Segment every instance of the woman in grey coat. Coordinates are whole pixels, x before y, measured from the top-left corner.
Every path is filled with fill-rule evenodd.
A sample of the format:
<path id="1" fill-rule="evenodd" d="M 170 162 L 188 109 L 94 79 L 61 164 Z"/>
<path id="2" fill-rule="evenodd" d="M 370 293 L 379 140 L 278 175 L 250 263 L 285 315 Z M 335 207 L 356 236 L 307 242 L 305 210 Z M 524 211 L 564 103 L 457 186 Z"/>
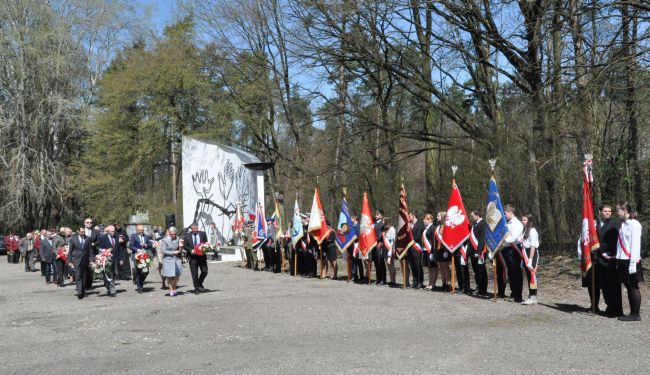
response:
<path id="1" fill-rule="evenodd" d="M 171 227 L 168 229 L 169 235 L 161 240 L 161 249 L 163 256 L 163 266 L 162 275 L 167 278 L 168 284 L 170 288 L 169 296 L 173 297 L 177 295 L 176 289 L 182 269 L 182 262 L 180 257 L 179 240 L 177 237 L 177 231 L 175 227 Z"/>

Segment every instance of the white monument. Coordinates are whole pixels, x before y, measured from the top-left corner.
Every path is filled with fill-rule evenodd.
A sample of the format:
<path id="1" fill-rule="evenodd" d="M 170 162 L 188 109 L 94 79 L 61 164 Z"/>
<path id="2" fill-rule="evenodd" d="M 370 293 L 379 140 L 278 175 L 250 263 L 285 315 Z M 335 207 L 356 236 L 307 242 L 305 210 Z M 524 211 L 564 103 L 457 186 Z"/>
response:
<path id="1" fill-rule="evenodd" d="M 210 238 L 212 222 L 216 224 L 217 237 L 222 245 L 226 244 L 233 238 L 232 229 L 237 202 L 240 202 L 244 217 L 247 221 L 250 214 L 254 215 L 257 202 L 264 204 L 264 178 L 263 171 L 247 169 L 245 164 L 261 163 L 256 157 L 246 152 L 214 142 L 183 136 L 182 145 L 183 224 L 184 229 L 188 227 L 195 221 L 201 230 L 206 232 Z M 227 261 L 225 251 L 222 255 L 222 260 Z M 241 260 L 241 256 L 235 255 L 236 260 Z"/>

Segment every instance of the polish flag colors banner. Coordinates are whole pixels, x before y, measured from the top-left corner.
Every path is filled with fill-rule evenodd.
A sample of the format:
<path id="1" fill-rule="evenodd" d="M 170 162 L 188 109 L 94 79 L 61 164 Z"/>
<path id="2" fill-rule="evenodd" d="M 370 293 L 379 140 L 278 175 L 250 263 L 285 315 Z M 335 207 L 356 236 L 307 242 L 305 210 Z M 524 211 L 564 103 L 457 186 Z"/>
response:
<path id="1" fill-rule="evenodd" d="M 584 167 L 583 194 L 582 226 L 580 242 L 580 261 L 581 271 L 584 277 L 592 266 L 591 252 L 599 248 L 599 241 L 596 229 L 592 204 L 590 182 L 592 182 L 593 178 L 591 166 L 591 160 L 585 162 Z"/>
<path id="2" fill-rule="evenodd" d="M 308 232 L 312 234 L 319 245 L 330 235 L 331 229 L 327 225 L 326 220 L 320 199 L 319 192 L 319 187 L 315 188 L 315 189 L 308 227 Z"/>
<path id="3" fill-rule="evenodd" d="M 253 236 L 252 240 L 254 249 L 259 248 L 263 244 L 266 239 L 268 234 L 268 230 L 263 209 L 261 204 L 258 204 L 256 211 L 256 214 L 254 226 Z"/>
<path id="4" fill-rule="evenodd" d="M 407 198 L 404 184 L 401 184 L 400 189 L 400 197 L 399 214 L 397 228 L 397 234 L 395 250 L 399 260 L 401 260 L 408 251 L 409 248 L 414 245 L 414 241 L 412 229 L 409 223 Z"/>
<path id="5" fill-rule="evenodd" d="M 372 214 L 366 192 L 364 192 L 363 197 L 361 218 L 360 223 L 358 248 L 361 259 L 368 259 L 368 253 L 377 245 L 377 241 Z"/>
<path id="6" fill-rule="evenodd" d="M 448 203 L 448 207 L 445 220 L 443 233 L 441 237 L 442 244 L 452 253 L 460 247 L 469 238 L 470 232 L 470 226 L 468 216 L 464 206 L 460 192 L 454 180 L 453 182 L 451 194 Z"/>

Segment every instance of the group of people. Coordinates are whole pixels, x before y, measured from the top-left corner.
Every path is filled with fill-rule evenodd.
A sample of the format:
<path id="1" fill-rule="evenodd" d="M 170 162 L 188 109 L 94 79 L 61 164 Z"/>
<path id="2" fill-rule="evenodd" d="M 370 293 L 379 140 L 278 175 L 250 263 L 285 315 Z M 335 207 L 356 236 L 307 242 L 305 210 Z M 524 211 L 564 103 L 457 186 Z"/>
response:
<path id="1" fill-rule="evenodd" d="M 591 308 L 598 313 L 612 318 L 616 317 L 625 321 L 640 321 L 641 294 L 638 283 L 644 280 L 641 263 L 641 247 L 642 227 L 637 218 L 637 214 L 627 202 L 621 202 L 615 207 L 617 217 L 613 218 L 613 207 L 609 205 L 603 205 L 599 207 L 599 219 L 595 222 L 600 246 L 592 252 L 592 262 L 591 267 L 583 276 L 582 285 L 587 288 L 593 304 Z M 622 285 L 626 288 L 630 309 L 630 315 L 624 315 L 622 301 Z M 601 292 L 606 305 L 606 310 L 602 313 L 599 308 Z M 581 249 L 578 245 L 579 258 Z"/>
<path id="2" fill-rule="evenodd" d="M 174 297 L 178 295 L 177 286 L 185 263 L 189 263 L 195 294 L 208 291 L 203 284 L 208 274 L 207 255 L 198 247 L 210 242 L 206 233 L 198 230 L 198 225 L 194 223 L 181 239 L 178 235 L 177 229 L 173 226 L 164 231 L 160 227 L 156 227 L 151 235 L 146 233 L 144 225 L 137 225 L 135 232 L 130 237 L 120 223 L 113 223 L 103 228 L 93 225 L 92 218 L 87 218 L 74 232 L 71 228 L 47 229 L 27 233 L 22 239 L 14 233 L 7 237 L 8 263 L 24 263 L 24 272 L 37 272 L 36 264 L 40 263 L 40 272 L 46 283 L 63 287 L 67 284 L 74 284 L 77 298 L 83 299 L 88 291 L 93 289 L 93 280 L 100 279 L 110 297 L 116 297 L 116 280 L 132 281 L 138 293 L 143 293 L 146 279 L 152 269 L 157 270 L 162 280 L 162 289 L 169 290 L 166 296 Z"/>
<path id="3" fill-rule="evenodd" d="M 403 268 L 407 288 L 449 292 L 455 279 L 459 292 L 489 299 L 487 264 L 492 263 L 496 269 L 496 293 L 498 297 L 526 305 L 537 305 L 540 235 L 534 225 L 532 214 L 517 217 L 515 207 L 511 204 L 503 206 L 508 231 L 503 244 L 492 260 L 485 245 L 486 222 L 478 210 L 470 212 L 471 234 L 467 242 L 452 254 L 442 243 L 446 212 L 428 213 L 421 218 L 415 210 L 409 213 L 409 222 L 415 242 L 404 256 L 408 266 Z M 592 254 L 595 266 L 583 280 L 583 285 L 589 287 L 590 294 L 596 293 L 596 307 L 602 290 L 608 308 L 603 315 L 624 320 L 640 320 L 639 314 L 641 297 L 637 282 L 643 279 L 640 262 L 641 226 L 629 204 L 622 203 L 617 206 L 618 220 L 611 218 L 612 209 L 609 205 L 601 207 L 601 216 L 597 223 L 600 248 Z M 318 244 L 314 236 L 308 233 L 308 217 L 303 217 L 303 236 L 294 246 L 290 238 L 291 226 L 284 236 L 269 235 L 257 249 L 265 260 L 263 271 L 281 272 L 286 256 L 290 274 L 311 278 L 318 277 L 318 261 L 322 261 L 320 278 L 332 271 L 332 279 L 338 278 L 338 251 L 335 235 L 344 236 L 349 229 L 345 223 L 337 230 L 331 228 L 330 235 Z M 365 258 L 357 249 L 356 244 L 348 247 L 342 255 L 348 259 L 350 278 L 356 283 L 369 283 L 373 267 L 376 285 L 396 285 L 396 265 L 399 261 L 395 249 L 396 231 L 390 219 L 385 217 L 382 210 L 375 210 L 374 219 L 377 244 Z M 251 240 L 252 235 L 248 233 L 243 237 L 246 256 L 246 267 L 252 270 L 259 270 L 257 251 Z M 623 315 L 621 296 L 621 284 L 627 288 L 631 311 L 629 315 Z M 590 276 L 595 268 L 597 289 L 592 292 Z M 357 234 L 360 228 L 358 215 L 351 215 Z M 524 273 L 528 283 L 528 297 L 523 299 Z M 470 268 L 473 275 L 475 289 L 471 288 Z M 452 280 L 452 268 L 456 271 Z M 506 296 L 508 286 L 511 294 Z"/>

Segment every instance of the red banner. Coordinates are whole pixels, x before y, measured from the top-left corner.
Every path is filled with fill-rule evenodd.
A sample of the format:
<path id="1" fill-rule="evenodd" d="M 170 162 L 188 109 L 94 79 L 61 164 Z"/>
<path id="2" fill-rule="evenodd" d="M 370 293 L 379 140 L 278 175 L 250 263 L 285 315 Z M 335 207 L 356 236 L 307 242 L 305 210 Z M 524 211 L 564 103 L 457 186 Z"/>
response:
<path id="1" fill-rule="evenodd" d="M 364 192 L 363 196 L 361 217 L 360 224 L 359 243 L 359 250 L 363 258 L 367 258 L 369 252 L 377 245 L 377 241 L 372 214 L 366 193 Z"/>
<path id="2" fill-rule="evenodd" d="M 443 245 L 452 253 L 466 241 L 470 234 L 470 226 L 468 216 L 464 206 L 460 192 L 454 180 L 453 182 L 451 194 L 448 203 L 448 209 L 447 209 L 443 232 L 441 240 Z"/>

